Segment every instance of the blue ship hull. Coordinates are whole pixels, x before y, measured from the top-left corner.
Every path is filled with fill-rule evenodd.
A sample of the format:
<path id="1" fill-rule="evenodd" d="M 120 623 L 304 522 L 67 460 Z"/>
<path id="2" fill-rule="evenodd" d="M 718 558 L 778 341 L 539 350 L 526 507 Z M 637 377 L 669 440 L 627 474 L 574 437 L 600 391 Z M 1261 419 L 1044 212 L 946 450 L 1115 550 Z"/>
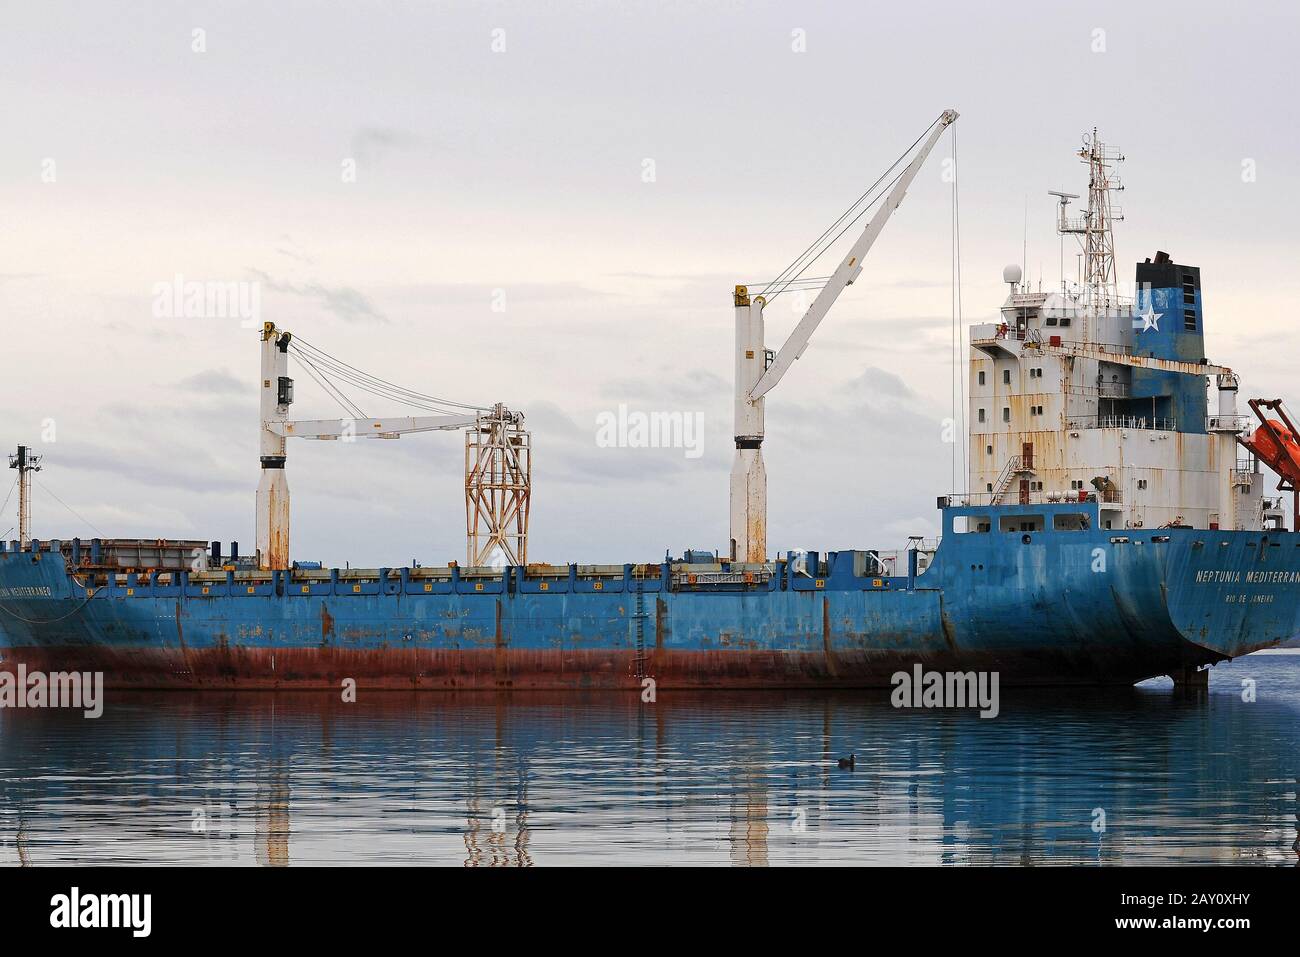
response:
<path id="1" fill-rule="evenodd" d="M 336 688 L 349 677 L 360 687 L 458 689 L 639 688 L 648 676 L 661 688 L 877 687 L 917 663 L 930 670 L 996 670 L 1004 683 L 1065 685 L 1125 684 L 1234 657 L 1300 637 L 1300 534 L 1179 528 L 1117 532 L 1100 529 L 1024 533 L 954 533 L 949 509 L 944 536 L 929 567 L 920 575 L 881 578 L 855 573 L 855 553 L 809 554 L 806 576 L 782 560 L 766 581 L 691 582 L 674 566 L 625 566 L 621 575 L 583 576 L 577 565 L 546 579 L 513 568 L 474 579 L 453 569 L 447 581 L 425 581 L 409 569 L 382 569 L 371 582 L 353 585 L 338 575 L 305 583 L 292 572 L 271 572 L 253 585 L 229 572 L 221 583 L 199 585 L 180 572 L 166 585 L 145 574 L 120 575 L 89 589 L 57 551 L 0 552 L 0 670 L 102 671 L 109 686 L 151 688 Z M 1053 506 L 1022 507 L 1039 515 Z"/>

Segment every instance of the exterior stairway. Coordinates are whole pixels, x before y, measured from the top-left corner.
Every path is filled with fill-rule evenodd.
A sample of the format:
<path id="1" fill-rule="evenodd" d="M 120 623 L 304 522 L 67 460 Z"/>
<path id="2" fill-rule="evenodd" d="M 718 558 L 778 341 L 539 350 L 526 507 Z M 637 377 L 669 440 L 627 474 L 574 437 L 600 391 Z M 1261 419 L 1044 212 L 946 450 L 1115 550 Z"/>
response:
<path id="1" fill-rule="evenodd" d="M 1023 456 L 1014 456 L 1010 458 L 994 484 L 991 501 L 992 506 L 1002 504 L 1006 494 L 1019 476 L 1033 473 L 1033 461 L 1032 455 L 1027 458 Z"/>

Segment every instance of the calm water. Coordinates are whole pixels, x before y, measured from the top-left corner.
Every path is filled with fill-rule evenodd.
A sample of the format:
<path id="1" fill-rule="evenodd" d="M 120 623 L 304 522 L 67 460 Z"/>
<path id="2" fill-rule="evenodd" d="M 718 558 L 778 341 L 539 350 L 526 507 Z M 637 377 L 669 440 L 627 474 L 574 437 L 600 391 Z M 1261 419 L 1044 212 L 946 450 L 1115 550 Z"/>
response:
<path id="1" fill-rule="evenodd" d="M 1165 680 L 1120 693 L 1002 693 L 1002 715 L 983 721 L 973 712 L 893 710 L 885 693 L 661 695 L 658 704 L 644 706 L 633 696 L 364 694 L 356 705 L 321 694 L 113 694 L 102 719 L 85 721 L 78 712 L 0 711 L 0 863 L 334 864 L 413 863 L 490 866 L 593 863 L 773 864 L 777 863 L 956 864 L 960 863 L 1295 863 L 1300 807 L 1300 655 L 1257 655 L 1214 669 L 1209 695 L 1179 696 Z M 1257 701 L 1241 700 L 1245 678 L 1256 681 Z M 856 770 L 839 770 L 835 759 L 855 752 Z M 1105 832 L 1092 830 L 1098 807 L 1105 813 Z"/>

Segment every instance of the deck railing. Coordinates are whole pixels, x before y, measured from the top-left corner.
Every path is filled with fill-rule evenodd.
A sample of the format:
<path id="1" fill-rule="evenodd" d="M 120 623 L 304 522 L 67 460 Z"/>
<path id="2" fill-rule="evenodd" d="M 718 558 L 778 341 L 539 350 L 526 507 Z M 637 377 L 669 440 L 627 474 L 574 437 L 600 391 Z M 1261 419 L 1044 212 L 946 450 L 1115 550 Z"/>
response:
<path id="1" fill-rule="evenodd" d="M 1000 500 L 996 492 L 954 493 L 938 498 L 939 508 L 970 506 L 1011 506 L 1023 504 L 1038 505 L 1046 504 L 1055 505 L 1078 503 L 1093 503 L 1116 504 L 1122 501 L 1121 491 L 1117 488 L 1109 492 L 1103 493 L 1094 489 L 1054 491 L 1038 490 L 1029 492 L 1027 502 L 1021 502 L 1017 496 L 1014 501 Z"/>
<path id="2" fill-rule="evenodd" d="M 1070 429 L 1090 429 L 1121 428 L 1138 430 L 1177 431 L 1177 420 L 1172 417 L 1159 417 L 1112 415 L 1098 415 L 1073 418 L 1066 421 L 1066 427 Z"/>

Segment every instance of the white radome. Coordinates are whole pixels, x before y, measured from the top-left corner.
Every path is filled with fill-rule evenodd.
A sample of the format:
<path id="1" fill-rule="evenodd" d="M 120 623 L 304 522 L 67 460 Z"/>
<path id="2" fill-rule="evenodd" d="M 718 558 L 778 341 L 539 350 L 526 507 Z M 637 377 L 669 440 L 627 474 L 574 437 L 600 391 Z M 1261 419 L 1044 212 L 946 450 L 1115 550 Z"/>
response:
<path id="1" fill-rule="evenodd" d="M 1004 267 L 1003 274 L 1003 282 L 1010 284 L 1017 284 L 1022 280 L 1023 274 L 1021 266 L 1017 264 L 1011 264 Z"/>

